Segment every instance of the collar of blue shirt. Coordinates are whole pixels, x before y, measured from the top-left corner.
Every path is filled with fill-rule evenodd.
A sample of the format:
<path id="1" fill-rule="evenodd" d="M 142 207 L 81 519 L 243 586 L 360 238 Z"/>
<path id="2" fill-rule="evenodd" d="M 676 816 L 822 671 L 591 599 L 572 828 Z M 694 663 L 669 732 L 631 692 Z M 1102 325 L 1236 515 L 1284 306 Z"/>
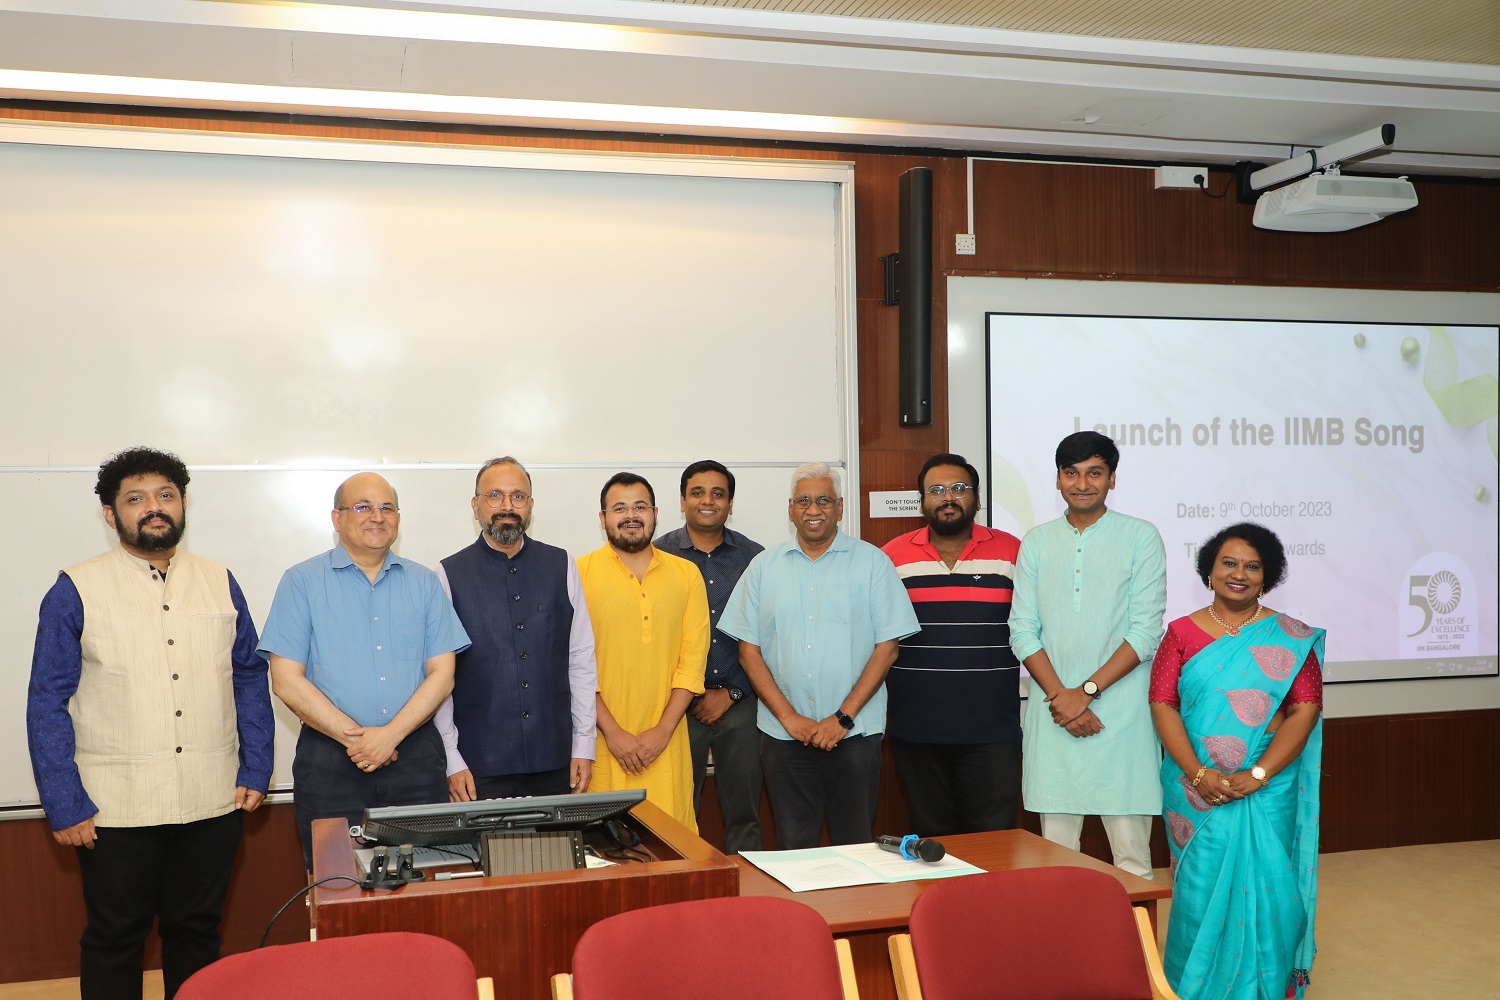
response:
<path id="1" fill-rule="evenodd" d="M 849 551 L 853 546 L 851 539 L 838 527 L 832 543 L 818 558 L 833 552 Z M 792 538 L 788 540 L 784 550 L 786 554 L 795 553 L 805 559 L 813 561 L 802 549 L 799 538 L 794 534 Z"/>
<path id="2" fill-rule="evenodd" d="M 336 545 L 330 552 L 330 564 L 334 570 L 352 566 L 358 568 L 347 551 L 342 545 Z M 404 567 L 408 561 L 388 550 L 379 576 L 383 578 L 391 569 L 398 567 Z"/>

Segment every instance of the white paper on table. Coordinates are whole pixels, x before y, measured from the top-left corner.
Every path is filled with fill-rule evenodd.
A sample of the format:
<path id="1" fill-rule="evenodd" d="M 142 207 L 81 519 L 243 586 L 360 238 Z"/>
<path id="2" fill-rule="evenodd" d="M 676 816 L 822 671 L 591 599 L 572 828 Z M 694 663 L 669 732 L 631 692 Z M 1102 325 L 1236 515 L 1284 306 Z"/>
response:
<path id="1" fill-rule="evenodd" d="M 882 850 L 877 845 L 868 844 L 789 851 L 764 851 L 742 852 L 741 856 L 794 892 L 863 885 L 878 884 L 979 873 L 981 869 L 955 858 L 947 857 L 936 863 L 909 860 Z"/>
<path id="2" fill-rule="evenodd" d="M 839 854 L 835 848 L 815 848 L 795 851 L 762 851 L 742 852 L 741 856 L 795 892 L 878 883 L 884 880 L 867 867 Z"/>
<path id="3" fill-rule="evenodd" d="M 882 881 L 893 882 L 945 877 L 981 873 L 981 869 L 948 854 L 936 862 L 907 859 L 901 855 L 887 851 L 875 844 L 843 845 L 835 849 L 847 857 L 872 869 L 883 877 Z"/>

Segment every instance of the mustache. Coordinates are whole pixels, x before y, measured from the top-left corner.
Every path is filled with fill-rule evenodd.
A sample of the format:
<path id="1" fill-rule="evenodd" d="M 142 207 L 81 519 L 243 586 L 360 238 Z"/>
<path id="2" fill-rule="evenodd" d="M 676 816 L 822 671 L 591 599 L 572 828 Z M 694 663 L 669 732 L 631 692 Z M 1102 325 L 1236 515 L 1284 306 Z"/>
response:
<path id="1" fill-rule="evenodd" d="M 160 519 L 165 524 L 166 528 L 171 529 L 176 528 L 177 524 L 168 514 L 160 512 L 152 512 L 141 517 L 138 521 L 136 526 L 138 531 L 144 528 L 150 520 Z"/>

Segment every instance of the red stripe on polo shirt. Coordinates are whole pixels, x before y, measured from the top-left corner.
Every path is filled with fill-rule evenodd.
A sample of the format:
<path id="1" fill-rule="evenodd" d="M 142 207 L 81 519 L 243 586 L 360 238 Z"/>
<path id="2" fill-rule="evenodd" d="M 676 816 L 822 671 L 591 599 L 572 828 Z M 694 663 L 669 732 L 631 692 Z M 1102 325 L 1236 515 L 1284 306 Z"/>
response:
<path id="1" fill-rule="evenodd" d="M 1008 603 L 1012 601 L 1013 591 L 1009 588 L 989 588 L 966 586 L 950 586 L 946 587 L 928 587 L 908 589 L 908 597 L 913 604 L 928 602 L 957 601 L 992 603 Z"/>

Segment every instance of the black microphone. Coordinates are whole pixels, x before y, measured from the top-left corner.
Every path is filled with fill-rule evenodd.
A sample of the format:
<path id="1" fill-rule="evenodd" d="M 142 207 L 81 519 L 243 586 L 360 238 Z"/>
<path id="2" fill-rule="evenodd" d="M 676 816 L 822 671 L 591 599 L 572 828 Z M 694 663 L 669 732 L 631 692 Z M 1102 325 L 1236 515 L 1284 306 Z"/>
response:
<path id="1" fill-rule="evenodd" d="M 945 855 L 945 848 L 938 840 L 927 838 L 921 838 L 913 834 L 902 837 L 886 835 L 878 836 L 875 842 L 881 849 L 898 854 L 909 860 L 919 860 L 930 863 L 940 861 Z"/>
<path id="2" fill-rule="evenodd" d="M 375 846 L 365 879 L 358 884 L 365 889 L 394 889 L 411 882 L 425 880 L 425 872 L 415 869 L 414 846 L 406 843 L 393 851 L 385 845 Z"/>
<path id="3" fill-rule="evenodd" d="M 393 874 L 388 868 L 389 856 L 387 847 L 382 845 L 374 848 L 370 864 L 365 878 L 360 884 L 363 889 L 373 889 L 382 887 Z"/>

